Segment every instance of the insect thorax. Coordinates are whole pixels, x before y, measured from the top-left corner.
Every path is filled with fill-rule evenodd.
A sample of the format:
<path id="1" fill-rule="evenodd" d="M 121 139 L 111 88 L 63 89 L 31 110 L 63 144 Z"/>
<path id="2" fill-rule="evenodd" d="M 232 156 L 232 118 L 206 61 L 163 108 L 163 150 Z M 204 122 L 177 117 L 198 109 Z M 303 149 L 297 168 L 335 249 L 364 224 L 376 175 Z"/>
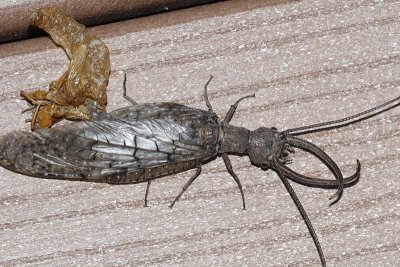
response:
<path id="1" fill-rule="evenodd" d="M 248 146 L 249 137 L 250 131 L 247 129 L 243 127 L 239 127 L 228 125 L 223 125 L 222 128 L 222 133 L 220 145 L 220 149 L 219 153 L 226 153 L 245 154 Z"/>
<path id="2" fill-rule="evenodd" d="M 242 127 L 237 127 L 229 125 L 224 125 L 223 130 L 224 134 L 222 139 L 220 153 L 224 153 L 247 154 L 249 157 L 252 163 L 263 168 L 269 168 L 274 161 L 277 160 L 281 162 L 285 162 L 290 150 L 290 146 L 286 141 L 284 135 L 281 135 L 279 131 L 274 128 L 261 127 L 256 130 L 252 131 Z"/>

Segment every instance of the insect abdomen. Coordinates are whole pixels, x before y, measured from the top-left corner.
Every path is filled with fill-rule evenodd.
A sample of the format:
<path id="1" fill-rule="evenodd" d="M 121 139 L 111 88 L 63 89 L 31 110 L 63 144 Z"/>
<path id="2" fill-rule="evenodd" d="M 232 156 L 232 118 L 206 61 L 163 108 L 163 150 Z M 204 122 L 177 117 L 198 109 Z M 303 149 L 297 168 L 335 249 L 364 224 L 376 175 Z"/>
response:
<path id="1" fill-rule="evenodd" d="M 189 160 L 191 161 L 186 161 L 166 164 L 138 170 L 131 172 L 124 172 L 104 177 L 101 177 L 101 179 L 106 179 L 106 181 L 103 180 L 98 182 L 106 182 L 112 184 L 132 184 L 144 182 L 148 181 L 165 176 L 174 174 L 186 171 L 197 167 L 203 160 Z"/>

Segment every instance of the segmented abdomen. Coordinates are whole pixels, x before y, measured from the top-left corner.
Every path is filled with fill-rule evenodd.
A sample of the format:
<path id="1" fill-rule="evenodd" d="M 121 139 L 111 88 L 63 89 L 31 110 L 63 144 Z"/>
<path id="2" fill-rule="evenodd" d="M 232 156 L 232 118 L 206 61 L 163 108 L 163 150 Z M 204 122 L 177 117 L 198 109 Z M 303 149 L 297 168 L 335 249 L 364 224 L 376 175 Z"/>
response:
<path id="1" fill-rule="evenodd" d="M 190 160 L 181 162 L 169 163 L 162 165 L 147 168 L 132 172 L 124 172 L 117 174 L 102 177 L 99 182 L 106 182 L 112 184 L 132 184 L 144 182 L 152 180 L 161 177 L 183 172 L 189 170 L 193 169 L 200 165 L 203 161 L 203 159 L 199 159 L 197 160 Z"/>

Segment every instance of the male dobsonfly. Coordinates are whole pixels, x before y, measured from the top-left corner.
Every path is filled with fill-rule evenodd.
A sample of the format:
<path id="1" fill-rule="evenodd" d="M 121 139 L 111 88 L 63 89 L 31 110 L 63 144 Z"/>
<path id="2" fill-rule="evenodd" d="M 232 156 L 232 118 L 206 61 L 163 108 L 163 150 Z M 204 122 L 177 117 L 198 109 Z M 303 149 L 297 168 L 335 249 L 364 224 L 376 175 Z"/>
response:
<path id="1" fill-rule="evenodd" d="M 348 178 L 344 178 L 338 166 L 325 152 L 315 145 L 296 136 L 306 133 L 340 127 L 368 118 L 398 105 L 399 97 L 371 109 L 343 119 L 286 130 L 281 132 L 274 128 L 261 127 L 253 131 L 244 128 L 231 125 L 230 122 L 240 101 L 256 95 L 243 96 L 231 106 L 225 118 L 221 120 L 214 112 L 207 96 L 207 88 L 212 76 L 205 86 L 204 96 L 208 111 L 173 103 L 152 103 L 138 104 L 126 95 L 126 87 L 124 81 L 124 97 L 131 101 L 132 105 L 109 113 L 97 112 L 92 116 L 92 120 L 75 122 L 57 127 L 39 129 L 32 132 L 14 131 L 2 137 L 0 145 L 0 165 L 11 171 L 34 177 L 116 184 L 127 184 L 148 182 L 145 198 L 146 205 L 150 182 L 154 179 L 196 168 L 195 173 L 184 186 L 170 206 L 174 204 L 195 179 L 200 175 L 203 163 L 218 156 L 222 157 L 228 171 L 238 185 L 242 198 L 243 207 L 245 210 L 245 201 L 241 183 L 238 177 L 234 172 L 228 154 L 248 155 L 253 165 L 260 167 L 264 170 L 271 169 L 277 172 L 300 212 L 310 232 L 319 254 L 322 265 L 326 266 L 324 256 L 316 234 L 305 211 L 287 179 L 309 186 L 338 189 L 331 199 L 339 200 L 345 187 L 356 183 L 359 179 L 361 166 L 358 160 L 356 172 Z M 290 162 L 289 155 L 294 152 L 293 148 L 299 148 L 312 154 L 322 161 L 334 175 L 335 180 L 320 179 L 301 175 L 286 166 Z"/>

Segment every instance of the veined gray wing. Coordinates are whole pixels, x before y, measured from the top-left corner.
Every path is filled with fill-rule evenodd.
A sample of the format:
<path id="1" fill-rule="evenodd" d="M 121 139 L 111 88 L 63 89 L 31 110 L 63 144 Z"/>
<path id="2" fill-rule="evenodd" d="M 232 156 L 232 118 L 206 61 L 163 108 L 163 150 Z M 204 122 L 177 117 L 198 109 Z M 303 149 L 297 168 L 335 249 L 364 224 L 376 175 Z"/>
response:
<path id="1" fill-rule="evenodd" d="M 205 127 L 210 129 L 210 118 L 212 114 L 208 112 L 176 104 L 164 103 L 166 104 L 153 104 L 137 105 L 121 109 L 108 114 L 100 114 L 91 121 L 81 121 L 49 129 L 42 129 L 31 132 L 12 132 L 2 137 L 0 147 L 0 165 L 12 171 L 35 177 L 100 182 L 109 182 L 106 178 L 115 175 L 138 171 L 163 165 L 196 160 L 201 162 L 217 154 L 217 146 L 207 144 L 202 133 Z M 211 129 L 219 129 L 216 120 L 211 122 Z"/>

